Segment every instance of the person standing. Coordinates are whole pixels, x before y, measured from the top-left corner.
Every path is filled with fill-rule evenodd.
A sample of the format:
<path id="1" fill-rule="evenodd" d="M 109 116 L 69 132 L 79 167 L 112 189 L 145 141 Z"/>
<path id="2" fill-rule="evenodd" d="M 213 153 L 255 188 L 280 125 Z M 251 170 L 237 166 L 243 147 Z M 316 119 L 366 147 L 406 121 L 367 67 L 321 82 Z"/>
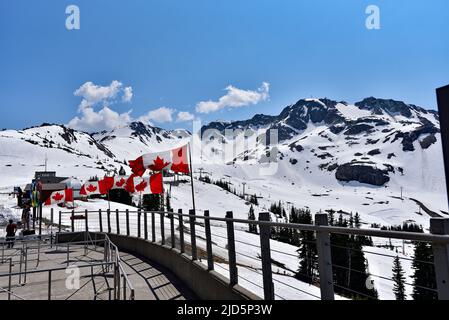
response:
<path id="1" fill-rule="evenodd" d="M 24 230 L 29 230 L 30 228 L 30 215 L 31 215 L 30 211 L 30 207 L 27 203 L 24 208 L 23 208 L 21 220 L 23 227 Z"/>
<path id="2" fill-rule="evenodd" d="M 14 248 L 15 234 L 17 230 L 17 226 L 13 221 L 11 218 L 9 221 L 9 223 L 6 227 L 6 236 L 7 248 Z"/>

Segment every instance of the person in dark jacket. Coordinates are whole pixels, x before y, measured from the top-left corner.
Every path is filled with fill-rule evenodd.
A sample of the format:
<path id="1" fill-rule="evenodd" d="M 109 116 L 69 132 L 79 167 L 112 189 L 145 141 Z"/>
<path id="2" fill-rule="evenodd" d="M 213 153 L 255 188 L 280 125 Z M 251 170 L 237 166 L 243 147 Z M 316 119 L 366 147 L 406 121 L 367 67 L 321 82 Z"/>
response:
<path id="1" fill-rule="evenodd" d="M 14 247 L 15 235 L 17 230 L 17 226 L 13 221 L 11 218 L 9 221 L 9 223 L 6 227 L 6 236 L 7 248 L 12 248 Z"/>

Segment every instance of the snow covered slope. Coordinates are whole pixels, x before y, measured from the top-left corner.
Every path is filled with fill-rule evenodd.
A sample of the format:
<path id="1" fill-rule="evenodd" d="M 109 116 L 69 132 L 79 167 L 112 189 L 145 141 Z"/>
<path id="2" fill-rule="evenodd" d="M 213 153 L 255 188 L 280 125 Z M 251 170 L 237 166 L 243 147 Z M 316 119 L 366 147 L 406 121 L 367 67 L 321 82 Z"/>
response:
<path id="1" fill-rule="evenodd" d="M 398 101 L 368 98 L 353 105 L 328 99 L 305 99 L 285 108 L 278 116 L 258 115 L 248 120 L 228 122 L 212 122 L 201 129 L 204 134 L 201 152 L 193 152 L 195 177 L 200 168 L 209 173 L 213 180 L 227 180 L 241 193 L 246 182 L 246 194 L 257 194 L 260 200 L 260 208 L 266 210 L 272 202 L 281 200 L 285 206 L 309 207 L 314 212 L 332 209 L 346 213 L 359 211 L 368 228 L 372 222 L 384 225 L 413 221 L 427 227 L 431 215 L 446 216 L 448 212 L 444 175 L 438 113 Z M 147 152 L 169 149 L 189 141 L 190 133 L 182 130 L 170 131 L 135 122 L 113 130 L 91 134 L 75 131 L 60 125 L 44 125 L 28 129 L 0 131 L 0 186 L 9 187 L 28 183 L 36 171 L 43 170 L 45 158 L 48 157 L 48 169 L 57 171 L 59 176 L 74 176 L 83 179 L 116 171 L 122 166 L 130 173 L 124 162 Z M 217 203 L 224 213 L 236 203 L 222 199 L 215 191 L 215 185 L 198 185 L 197 208 L 211 210 Z M 261 141 L 272 128 L 278 131 L 278 144 L 267 147 Z M 261 175 L 261 161 L 275 162 L 276 169 L 272 175 Z M 190 206 L 188 190 L 177 201 L 187 210 Z M 247 144 L 233 153 L 225 151 L 237 140 Z M 244 138 L 244 129 L 260 130 L 250 137 Z M 226 134 L 226 130 L 241 130 L 233 138 Z M 239 215 L 247 215 L 246 207 L 234 208 L 241 211 Z M 173 197 L 178 197 L 175 191 Z"/>

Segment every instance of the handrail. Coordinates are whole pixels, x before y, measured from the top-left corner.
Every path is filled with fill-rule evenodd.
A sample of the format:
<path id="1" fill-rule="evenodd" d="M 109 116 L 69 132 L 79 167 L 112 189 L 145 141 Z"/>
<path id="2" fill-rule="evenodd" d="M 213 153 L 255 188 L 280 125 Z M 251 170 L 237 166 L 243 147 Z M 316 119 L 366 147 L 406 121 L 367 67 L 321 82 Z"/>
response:
<path id="1" fill-rule="evenodd" d="M 230 218 L 225 218 L 197 215 L 183 214 L 174 212 L 160 211 L 150 211 L 142 210 L 141 213 L 148 213 L 174 215 L 180 217 L 190 218 L 214 221 L 239 223 L 273 227 L 281 227 L 292 229 L 297 229 L 302 231 L 327 232 L 337 234 L 357 235 L 398 239 L 402 240 L 429 241 L 445 244 L 449 244 L 449 235 L 441 235 L 421 233 L 405 232 L 400 231 L 380 230 L 368 229 L 350 228 L 331 226 L 325 226 L 306 224 L 287 223 L 266 221 L 250 220 Z M 140 211 L 128 211 L 128 213 L 137 213 Z M 71 211 L 67 212 L 60 211 L 63 214 L 72 213 Z M 127 211 L 119 210 L 118 213 L 124 213 Z M 83 213 L 86 211 L 75 212 L 74 213 Z M 99 212 L 97 211 L 88 211 L 91 212 Z"/>

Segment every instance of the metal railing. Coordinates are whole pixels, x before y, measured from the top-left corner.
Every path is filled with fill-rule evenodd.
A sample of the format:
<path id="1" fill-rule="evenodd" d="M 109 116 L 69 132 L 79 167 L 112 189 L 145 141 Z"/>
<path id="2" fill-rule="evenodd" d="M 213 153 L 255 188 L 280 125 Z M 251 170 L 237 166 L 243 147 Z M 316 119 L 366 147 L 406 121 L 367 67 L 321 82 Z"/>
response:
<path id="1" fill-rule="evenodd" d="M 9 267 L 8 272 L 0 273 L 0 278 L 8 277 L 8 289 L 0 287 L 0 292 L 7 292 L 9 301 L 13 297 L 22 300 L 26 299 L 13 293 L 13 277 L 18 276 L 18 286 L 23 286 L 27 284 L 27 275 L 44 273 L 48 273 L 48 292 L 47 297 L 50 301 L 52 297 L 52 274 L 58 271 L 65 270 L 70 267 L 76 267 L 80 269 L 91 268 L 91 277 L 94 276 L 93 267 L 100 267 L 107 272 L 112 270 L 113 278 L 113 300 L 134 300 L 135 296 L 135 290 L 126 273 L 123 267 L 118 248 L 110 241 L 109 237 L 105 234 L 103 239 L 99 240 L 93 239 L 89 239 L 87 232 L 84 241 L 73 241 L 65 243 L 55 243 L 53 235 L 44 237 L 33 241 L 20 240 L 15 243 L 16 248 L 4 248 L 2 245 L 2 257 L 0 260 L 0 266 L 9 263 Z M 29 270 L 28 267 L 29 262 L 36 261 L 36 269 L 42 260 L 41 255 L 42 250 L 54 247 L 59 253 L 65 253 L 57 248 L 65 248 L 66 260 L 66 267 L 60 267 L 41 269 Z M 98 263 L 70 264 L 70 253 L 71 248 L 84 245 L 85 256 L 89 250 L 97 252 L 97 247 L 103 247 L 103 261 Z M 29 258 L 33 250 L 37 250 L 35 259 Z M 18 271 L 13 270 L 14 265 L 20 266 Z M 89 248 L 89 245 L 93 245 L 95 249 Z M 70 298 L 75 294 L 73 293 L 68 297 Z M 8 255 L 8 252 L 14 253 Z M 50 243 L 46 242 L 50 239 Z"/>
<path id="2" fill-rule="evenodd" d="M 394 239 L 429 243 L 432 246 L 434 261 L 422 263 L 430 263 L 435 271 L 436 288 L 422 288 L 435 291 L 438 299 L 449 300 L 449 219 L 431 218 L 431 234 L 369 229 L 364 229 L 329 226 L 327 214 L 315 214 L 315 224 L 302 224 L 271 222 L 269 212 L 260 212 L 258 221 L 233 218 L 233 212 L 227 212 L 224 218 L 210 216 L 209 211 L 205 210 L 203 216 L 198 215 L 191 209 L 188 214 L 183 214 L 181 209 L 177 212 L 147 211 L 141 210 L 76 211 L 59 212 L 59 229 L 63 232 L 62 220 L 71 221 L 70 231 L 75 231 L 74 217 L 78 215 L 84 217 L 79 227 L 84 231 L 96 231 L 134 236 L 174 248 L 178 248 L 180 252 L 188 254 L 193 261 L 205 259 L 209 270 L 214 270 L 216 266 L 228 273 L 230 285 L 238 284 L 241 279 L 256 289 L 263 290 L 263 297 L 268 300 L 284 298 L 276 294 L 274 284 L 297 291 L 312 298 L 331 300 L 335 299 L 335 292 L 348 292 L 347 296 L 354 294 L 368 298 L 375 298 L 360 292 L 353 292 L 351 288 L 336 281 L 335 274 L 346 268 L 350 275 L 360 272 L 382 279 L 383 275 L 374 275 L 364 270 L 357 270 L 351 267 L 333 263 L 333 255 L 339 250 L 330 239 L 336 235 L 345 235 L 351 237 L 375 237 L 389 240 Z M 271 232 L 275 228 L 294 230 L 298 232 L 312 232 L 315 237 L 316 262 L 318 266 L 316 275 L 303 275 L 311 278 L 309 284 L 320 287 L 317 294 L 301 289 L 287 281 L 283 281 L 284 275 L 291 277 L 294 272 L 282 265 L 278 267 L 278 272 L 273 272 L 274 261 L 272 255 L 294 256 L 271 248 Z M 258 236 L 260 240 L 258 245 L 235 239 L 235 230 L 243 230 L 238 224 L 259 226 Z M 236 250 L 236 244 L 256 247 L 261 254 L 256 258 Z M 246 272 L 254 272 L 262 277 L 262 284 L 253 282 L 253 280 L 238 274 L 240 270 Z M 237 257 L 255 261 L 255 265 L 238 263 Z M 213 237 L 218 238 L 225 242 L 224 247 L 213 242 Z M 214 251 L 227 251 L 227 256 L 218 256 Z M 222 235 L 211 232 L 212 227 L 215 230 L 226 230 Z M 379 254 L 374 252 L 364 250 L 364 254 Z M 205 245 L 198 246 L 197 241 L 205 242 Z M 345 246 L 346 250 L 357 250 Z M 155 230 L 158 223 L 160 230 Z M 392 258 L 397 255 L 387 255 Z"/>

